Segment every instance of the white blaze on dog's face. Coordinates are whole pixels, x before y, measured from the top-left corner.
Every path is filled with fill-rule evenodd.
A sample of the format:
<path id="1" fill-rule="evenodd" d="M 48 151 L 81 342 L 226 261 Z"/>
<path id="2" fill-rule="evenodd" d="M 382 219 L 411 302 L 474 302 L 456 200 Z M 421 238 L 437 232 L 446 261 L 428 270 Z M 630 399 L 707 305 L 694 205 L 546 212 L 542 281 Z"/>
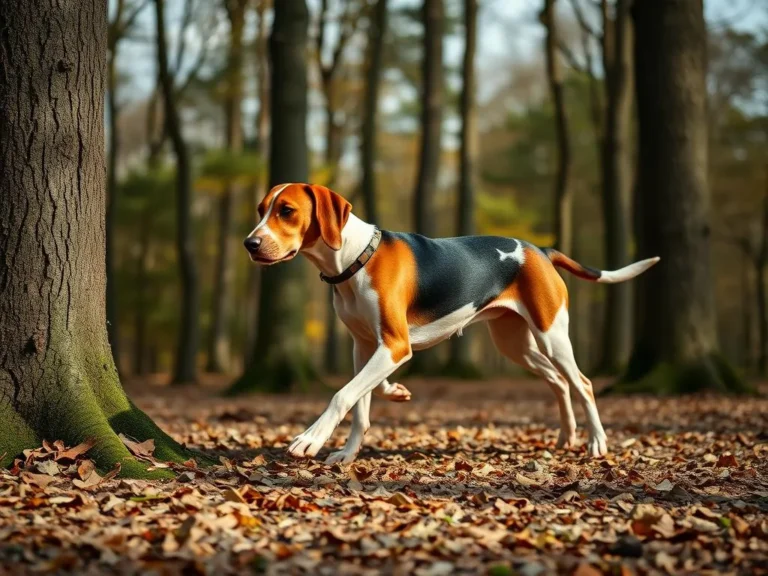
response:
<path id="1" fill-rule="evenodd" d="M 290 183 L 278 185 L 272 188 L 259 205 L 258 209 L 261 219 L 244 243 L 252 260 L 259 263 L 269 265 L 291 259 L 303 249 L 313 246 L 320 239 L 335 251 L 341 248 L 341 231 L 349 216 L 351 205 L 339 195 L 325 187 L 314 185 Z"/>

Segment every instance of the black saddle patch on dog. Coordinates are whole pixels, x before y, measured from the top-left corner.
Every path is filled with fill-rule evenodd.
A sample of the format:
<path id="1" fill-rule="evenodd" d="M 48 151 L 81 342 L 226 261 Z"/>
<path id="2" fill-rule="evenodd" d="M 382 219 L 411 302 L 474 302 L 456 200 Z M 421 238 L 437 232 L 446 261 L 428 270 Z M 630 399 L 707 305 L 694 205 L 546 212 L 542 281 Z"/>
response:
<path id="1" fill-rule="evenodd" d="M 488 236 L 474 236 L 432 239 L 416 234 L 382 231 L 382 242 L 404 241 L 410 248 L 416 260 L 418 289 L 414 306 L 422 314 L 431 320 L 443 317 L 471 303 L 479 310 L 491 302 L 514 281 L 518 274 L 524 245 L 521 241 L 511 238 Z"/>

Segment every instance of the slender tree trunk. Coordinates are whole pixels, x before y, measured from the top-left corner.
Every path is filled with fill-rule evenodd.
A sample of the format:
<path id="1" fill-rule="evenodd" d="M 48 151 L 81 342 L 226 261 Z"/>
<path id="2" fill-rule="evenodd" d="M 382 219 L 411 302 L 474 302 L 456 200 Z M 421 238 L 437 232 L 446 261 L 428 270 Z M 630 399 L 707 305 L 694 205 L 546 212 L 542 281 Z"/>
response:
<path id="1" fill-rule="evenodd" d="M 640 236 L 639 257 L 660 256 L 661 262 L 646 275 L 643 292 L 645 320 L 623 383 L 616 386 L 615 390 L 679 393 L 709 388 L 720 390 L 743 391 L 747 388 L 721 356 L 716 339 L 713 282 L 710 264 L 709 194 L 707 178 L 706 55 L 706 31 L 701 0 L 645 0 L 634 3 L 635 41 L 635 72 L 639 122 L 639 193 L 642 197 L 642 225 L 646 231 Z"/>
<path id="2" fill-rule="evenodd" d="M 256 117 L 255 133 L 256 147 L 261 162 L 266 163 L 269 152 L 269 79 L 268 56 L 268 32 L 266 16 L 267 10 L 270 4 L 270 0 L 259 0 L 256 5 L 257 17 L 257 35 L 255 43 L 255 52 L 256 75 L 259 106 Z M 243 365 L 247 366 L 251 360 L 251 355 L 255 345 L 258 322 L 258 310 L 260 279 L 260 267 L 252 266 L 249 271 L 248 278 L 247 323 Z M 257 207 L 260 200 L 266 193 L 267 175 L 258 177 L 252 196 L 252 205 L 249 209 L 249 213 L 256 223 L 258 219 Z"/>
<path id="3" fill-rule="evenodd" d="M 768 365 L 768 313 L 766 310 L 766 287 L 765 276 L 766 268 L 765 264 L 758 261 L 755 264 L 754 277 L 755 275 L 755 294 L 758 322 L 759 347 L 757 361 L 757 367 L 758 375 L 765 376 Z"/>
<path id="4" fill-rule="evenodd" d="M 325 163 L 330 172 L 328 187 L 334 187 L 341 154 L 341 131 L 335 120 L 336 108 L 334 93 L 334 80 L 331 76 L 325 79 L 326 113 L 326 138 Z M 333 296 L 334 290 L 333 286 L 327 286 L 326 313 L 327 320 L 326 327 L 324 357 L 324 371 L 328 374 L 337 374 L 339 370 L 338 324 L 333 303 Z"/>
<path id="5" fill-rule="evenodd" d="M 752 320 L 753 310 L 752 306 L 753 302 L 750 292 L 750 272 L 753 266 L 752 259 L 747 251 L 742 251 L 742 274 L 741 282 L 742 286 L 741 303 L 742 329 L 742 360 L 744 372 L 749 375 L 752 370 L 753 351 L 752 338 Z"/>
<path id="6" fill-rule="evenodd" d="M 423 7 L 424 37 L 424 53 L 422 70 L 423 78 L 421 101 L 421 128 L 422 132 L 416 188 L 414 196 L 414 228 L 417 233 L 429 236 L 434 235 L 434 199 L 436 191 L 441 147 L 443 92 L 443 65 L 442 50 L 444 19 L 443 0 L 424 0 Z"/>
<path id="7" fill-rule="evenodd" d="M 474 60 L 476 49 L 478 0 L 464 0 L 465 26 L 465 48 L 462 67 L 463 84 L 460 99 L 461 130 L 460 135 L 460 157 L 457 212 L 457 231 L 460 236 L 475 235 L 475 187 L 474 168 L 478 153 L 475 94 L 476 89 Z M 472 332 L 468 332 L 462 337 L 455 337 L 450 340 L 450 357 L 445 371 L 451 375 L 469 378 L 474 378 L 481 375 L 471 359 Z"/>
<path id="8" fill-rule="evenodd" d="M 603 140 L 602 161 L 603 213 L 607 269 L 618 269 L 628 264 L 631 235 L 630 199 L 631 187 L 630 133 L 631 121 L 631 24 L 629 10 L 629 0 L 617 0 L 615 20 L 605 19 L 604 27 L 612 42 L 607 42 L 604 50 L 610 50 L 611 54 L 604 54 L 604 67 L 608 72 L 605 82 L 606 89 L 605 132 Z M 629 282 L 607 287 L 603 342 L 603 355 L 599 371 L 608 374 L 616 374 L 625 367 L 631 350 L 632 292 L 633 285 Z"/>
<path id="9" fill-rule="evenodd" d="M 424 0 L 422 10 L 424 29 L 423 45 L 424 51 L 422 70 L 421 116 L 421 139 L 418 170 L 413 209 L 414 225 L 415 232 L 427 236 L 434 236 L 435 230 L 434 201 L 437 189 L 441 145 L 443 94 L 443 69 L 442 46 L 444 27 L 444 11 L 443 0 Z M 408 375 L 432 375 L 441 372 L 442 368 L 439 356 L 439 347 L 433 347 L 415 353 L 406 371 Z"/>
<path id="10" fill-rule="evenodd" d="M 376 177 L 375 173 L 376 141 L 377 130 L 376 125 L 382 67 L 384 41 L 387 25 L 387 0 L 377 0 L 371 19 L 371 25 L 368 36 L 368 47 L 364 112 L 362 131 L 361 160 L 362 170 L 362 195 L 366 219 L 371 223 L 378 224 L 378 212 L 376 202 Z"/>
<path id="11" fill-rule="evenodd" d="M 542 15 L 542 21 L 546 29 L 545 46 L 545 52 L 547 79 L 555 113 L 558 162 L 555 189 L 555 245 L 556 249 L 567 254 L 571 252 L 573 235 L 572 224 L 572 196 L 570 188 L 570 180 L 571 158 L 568 125 L 562 72 L 557 57 L 557 31 L 554 6 L 556 0 L 545 0 Z"/>
<path id="12" fill-rule="evenodd" d="M 231 235 L 234 222 L 234 213 L 237 191 L 233 182 L 227 182 L 219 202 L 219 226 L 217 242 L 217 259 L 215 267 L 215 283 L 213 293 L 211 330 L 209 336 L 206 371 L 223 374 L 229 368 L 231 358 L 229 325 L 233 278 L 234 274 L 233 261 L 234 248 Z M 226 130 L 225 136 L 227 149 L 233 155 L 242 152 L 242 140 L 241 109 L 243 76 L 242 69 L 243 60 L 242 41 L 247 0 L 224 0 L 230 23 L 230 41 L 227 66 L 226 93 L 224 107 Z"/>
<path id="13" fill-rule="evenodd" d="M 175 89 L 169 67 L 165 35 L 164 0 L 155 0 L 156 15 L 158 68 L 163 95 L 164 109 L 164 119 L 176 159 L 177 247 L 182 284 L 181 313 L 181 324 L 178 339 L 173 379 L 174 384 L 194 383 L 197 379 L 197 370 L 196 361 L 199 339 L 198 315 L 199 311 L 199 291 L 195 252 L 192 216 L 192 195 L 191 166 L 188 149 L 182 133 Z"/>
<path id="14" fill-rule="evenodd" d="M 139 249 L 136 261 L 136 279 L 135 283 L 136 297 L 136 311 L 134 315 L 135 326 L 134 343 L 134 358 L 133 375 L 138 376 L 145 376 L 148 372 L 147 360 L 148 356 L 148 316 L 147 312 L 150 307 L 149 290 L 148 263 L 151 244 L 152 214 L 150 203 L 146 202 L 143 212 L 139 234 Z"/>
<path id="15" fill-rule="evenodd" d="M 102 471 L 120 463 L 123 475 L 147 475 L 146 467 L 133 458 L 117 436 L 120 432 L 141 440 L 154 438 L 158 458 L 181 461 L 190 456 L 129 401 L 121 386 L 110 348 L 106 327 L 105 211 L 106 177 L 104 122 L 107 40 L 106 3 L 97 0 L 25 1 L 0 0 L 0 28 L 3 32 L 0 53 L 0 220 L 0 348 L 0 465 L 6 465 L 23 450 L 38 446 L 43 439 L 60 440 L 71 446 L 93 437 L 97 444 L 88 454 Z"/>
<path id="16" fill-rule="evenodd" d="M 308 155 L 306 126 L 307 108 L 307 44 L 309 15 L 305 0 L 280 0 L 275 3 L 273 27 L 269 43 L 271 70 L 272 133 L 269 159 L 270 169 L 270 187 L 285 182 L 302 182 L 308 179 Z M 288 391 L 294 386 L 303 384 L 315 375 L 308 360 L 305 335 L 305 311 L 306 293 L 304 268 L 298 260 L 263 269 L 260 296 L 258 334 L 252 360 L 242 377 L 232 385 L 229 393 L 234 394 L 257 390 Z"/>
<path id="17" fill-rule="evenodd" d="M 113 38 L 108 56 L 108 66 L 107 75 L 108 83 L 107 98 L 109 125 L 109 138 L 107 175 L 108 179 L 107 186 L 106 232 L 107 308 L 107 321 L 109 340 L 116 365 L 120 369 L 120 346 L 117 295 L 117 283 L 115 273 L 115 221 L 118 208 L 117 162 L 119 155 L 119 148 L 118 119 L 119 111 L 116 92 L 117 87 L 116 70 L 116 63 L 118 42 Z M 120 23 L 123 1 L 118 3 L 118 13 L 115 20 Z"/>
<path id="18" fill-rule="evenodd" d="M 759 337 L 759 347 L 757 368 L 760 376 L 765 376 L 768 369 L 768 312 L 765 276 L 768 265 L 768 191 L 763 199 L 760 246 L 755 261 L 755 293 L 757 301 Z"/>

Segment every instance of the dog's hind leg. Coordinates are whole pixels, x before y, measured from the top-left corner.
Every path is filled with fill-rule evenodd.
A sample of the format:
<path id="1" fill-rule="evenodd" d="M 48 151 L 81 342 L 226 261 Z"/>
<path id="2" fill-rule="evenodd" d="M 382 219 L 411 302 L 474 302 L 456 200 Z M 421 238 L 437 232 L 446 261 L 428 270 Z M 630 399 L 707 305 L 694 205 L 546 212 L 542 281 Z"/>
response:
<path id="1" fill-rule="evenodd" d="M 550 361 L 540 351 L 526 321 L 517 313 L 510 311 L 500 317 L 488 322 L 489 330 L 493 341 L 497 348 L 503 355 L 524 368 L 545 380 L 555 395 L 558 403 L 560 422 L 560 431 L 557 443 L 557 448 L 574 447 L 576 440 L 576 423 L 571 401 L 569 387 L 567 383 Z"/>
<path id="2" fill-rule="evenodd" d="M 534 335 L 541 351 L 557 369 L 569 384 L 571 389 L 578 397 L 587 417 L 589 438 L 587 448 L 587 454 L 593 457 L 602 456 L 607 453 L 607 438 L 600 420 L 591 383 L 580 371 L 575 360 L 568 332 L 569 317 L 567 308 L 563 307 L 558 312 L 551 326 L 545 331 L 534 330 Z"/>

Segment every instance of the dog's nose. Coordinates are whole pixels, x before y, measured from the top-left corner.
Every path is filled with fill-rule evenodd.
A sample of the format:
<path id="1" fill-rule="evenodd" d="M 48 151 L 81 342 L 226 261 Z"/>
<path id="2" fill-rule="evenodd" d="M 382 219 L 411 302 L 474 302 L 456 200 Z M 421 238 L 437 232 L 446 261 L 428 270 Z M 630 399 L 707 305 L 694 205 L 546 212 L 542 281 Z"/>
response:
<path id="1" fill-rule="evenodd" d="M 248 236 L 244 241 L 244 245 L 246 249 L 250 252 L 257 252 L 262 242 L 262 238 L 258 237 L 252 237 Z"/>

